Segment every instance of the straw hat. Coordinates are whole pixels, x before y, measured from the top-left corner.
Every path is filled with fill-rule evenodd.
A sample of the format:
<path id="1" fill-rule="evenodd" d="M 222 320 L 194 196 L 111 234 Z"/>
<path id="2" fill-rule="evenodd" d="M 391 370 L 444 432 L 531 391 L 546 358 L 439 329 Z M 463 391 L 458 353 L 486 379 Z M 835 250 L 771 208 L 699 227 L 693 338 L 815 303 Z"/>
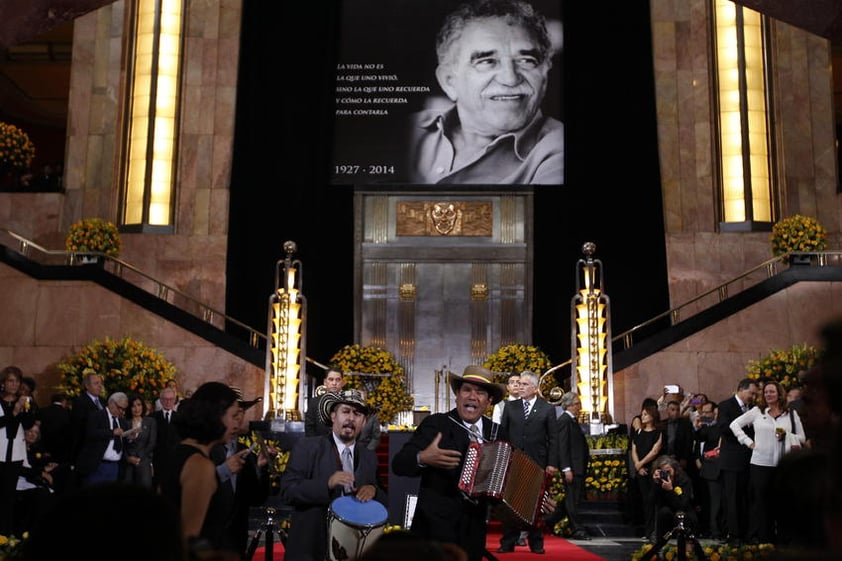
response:
<path id="1" fill-rule="evenodd" d="M 370 414 L 370 409 L 362 395 L 358 390 L 346 390 L 338 392 L 329 392 L 323 395 L 319 402 L 319 413 L 322 423 L 328 426 L 332 426 L 331 413 L 336 406 L 340 404 L 347 404 L 362 412 L 366 416 Z"/>
<path id="2" fill-rule="evenodd" d="M 471 365 L 466 367 L 462 375 L 450 374 L 450 384 L 454 394 L 458 394 L 459 390 L 464 382 L 469 382 L 487 390 L 491 399 L 492 405 L 502 400 L 508 388 L 504 385 L 493 382 L 493 375 L 491 371 L 483 367 L 475 365 Z"/>

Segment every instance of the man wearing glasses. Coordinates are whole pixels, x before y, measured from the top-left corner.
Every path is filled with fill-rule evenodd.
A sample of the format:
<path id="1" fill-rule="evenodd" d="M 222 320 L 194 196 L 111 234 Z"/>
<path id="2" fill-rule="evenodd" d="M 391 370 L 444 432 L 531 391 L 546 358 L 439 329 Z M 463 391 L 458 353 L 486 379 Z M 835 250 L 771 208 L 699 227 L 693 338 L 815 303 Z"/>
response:
<path id="1" fill-rule="evenodd" d="M 84 440 L 79 455 L 76 466 L 77 473 L 83 485 L 89 485 L 120 480 L 121 476 L 123 452 L 123 435 L 130 429 L 128 421 L 123 417 L 128 405 L 128 396 L 122 392 L 115 392 L 109 396 L 106 408 L 92 413 L 88 416 Z"/>

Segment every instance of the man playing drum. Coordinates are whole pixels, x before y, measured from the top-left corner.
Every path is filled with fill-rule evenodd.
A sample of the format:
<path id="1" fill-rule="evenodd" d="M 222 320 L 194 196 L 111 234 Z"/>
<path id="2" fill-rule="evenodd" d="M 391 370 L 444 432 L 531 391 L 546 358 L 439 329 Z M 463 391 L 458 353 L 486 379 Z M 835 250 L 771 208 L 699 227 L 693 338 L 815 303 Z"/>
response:
<path id="1" fill-rule="evenodd" d="M 322 561 L 327 557 L 329 514 L 333 502 L 345 496 L 353 496 L 362 510 L 373 499 L 382 505 L 387 505 L 386 493 L 378 481 L 377 471 L 378 461 L 375 451 L 355 445 L 370 410 L 359 391 L 352 390 L 324 394 L 319 405 L 319 414 L 322 422 L 332 429 L 329 435 L 306 437 L 298 440 L 291 451 L 287 467 L 281 479 L 280 490 L 283 500 L 294 508 L 285 549 L 285 561 Z M 352 466 L 342 467 L 348 460 Z M 344 461 L 344 457 L 350 452 L 350 458 Z"/>

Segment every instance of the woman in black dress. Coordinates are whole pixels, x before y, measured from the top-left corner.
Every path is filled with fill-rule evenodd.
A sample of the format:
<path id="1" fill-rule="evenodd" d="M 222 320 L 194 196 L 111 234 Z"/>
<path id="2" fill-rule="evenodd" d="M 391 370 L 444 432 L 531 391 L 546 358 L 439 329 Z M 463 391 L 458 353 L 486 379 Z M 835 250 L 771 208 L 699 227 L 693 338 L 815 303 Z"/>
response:
<path id="1" fill-rule="evenodd" d="M 663 443 L 663 436 L 659 426 L 660 422 L 657 405 L 647 404 L 641 410 L 641 428 L 632 439 L 632 461 L 642 501 L 643 517 L 645 529 L 645 538 L 652 543 L 656 542 L 655 529 L 655 508 L 652 491 L 653 481 L 651 477 L 652 469 L 652 462 L 659 456 Z"/>

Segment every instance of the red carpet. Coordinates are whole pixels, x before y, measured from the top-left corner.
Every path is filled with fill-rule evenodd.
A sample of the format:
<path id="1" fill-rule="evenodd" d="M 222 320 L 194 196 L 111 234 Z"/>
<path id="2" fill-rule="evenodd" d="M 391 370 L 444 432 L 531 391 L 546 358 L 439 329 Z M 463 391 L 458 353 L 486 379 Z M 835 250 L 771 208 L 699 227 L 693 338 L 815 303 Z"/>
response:
<path id="1" fill-rule="evenodd" d="M 544 544 L 546 555 L 539 555 L 531 553 L 528 547 L 517 547 L 513 553 L 500 554 L 496 553 L 501 535 L 499 531 L 492 527 L 488 534 L 487 547 L 488 551 L 500 561 L 546 561 L 562 559 L 566 561 L 603 561 L 603 558 L 577 546 L 562 538 L 549 535 L 545 536 Z M 257 549 L 251 561 L 284 561 L 283 544 L 275 543 L 273 549 L 273 558 L 267 559 L 265 550 L 262 546 Z"/>

